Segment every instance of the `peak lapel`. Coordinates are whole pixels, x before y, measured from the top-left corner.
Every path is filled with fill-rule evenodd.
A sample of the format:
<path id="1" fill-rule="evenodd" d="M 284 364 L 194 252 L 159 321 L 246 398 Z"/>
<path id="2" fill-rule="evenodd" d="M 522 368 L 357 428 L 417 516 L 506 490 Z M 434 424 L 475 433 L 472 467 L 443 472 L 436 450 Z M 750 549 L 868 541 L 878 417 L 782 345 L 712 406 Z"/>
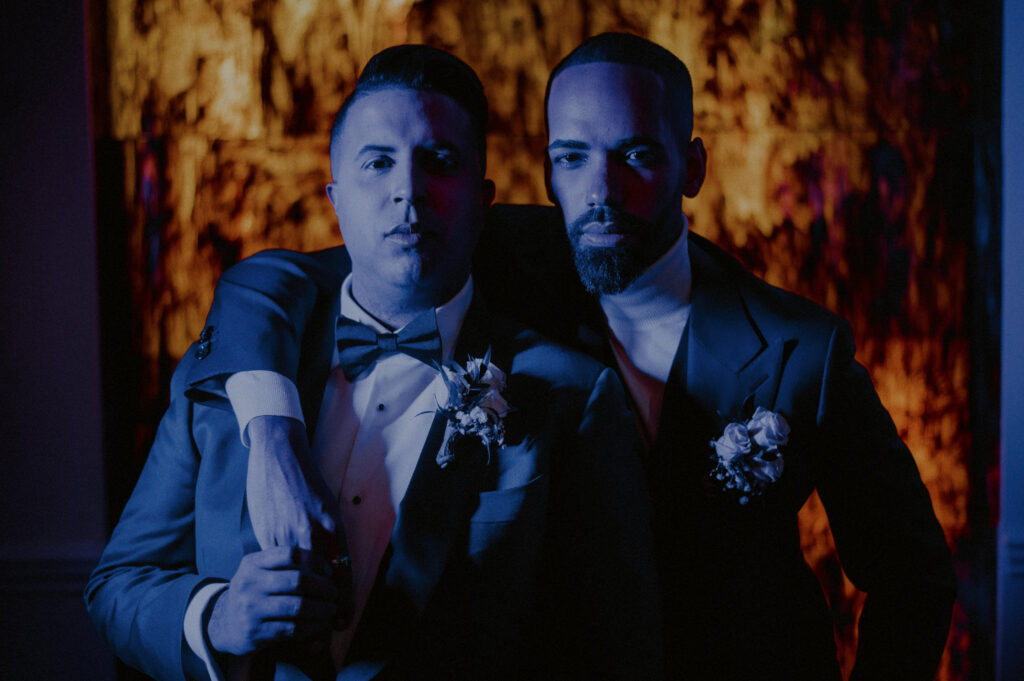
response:
<path id="1" fill-rule="evenodd" d="M 335 344 L 335 321 L 340 311 L 340 286 L 335 294 L 318 302 L 317 308 L 309 321 L 303 337 L 303 345 L 301 355 L 304 359 L 299 368 L 297 383 L 310 442 L 319 417 L 319 413 L 331 366 Z"/>
<path id="2" fill-rule="evenodd" d="M 467 537 L 469 519 L 476 507 L 484 472 L 483 467 L 452 465 L 442 469 L 435 460 L 445 442 L 446 420 L 441 414 L 436 414 L 405 496 L 402 501 L 391 537 L 393 553 L 387 572 L 388 586 L 399 589 L 411 599 L 417 611 L 422 612 L 430 595 L 444 571 L 450 554 L 457 541 Z M 474 298 L 459 334 L 454 361 L 464 363 L 468 356 L 483 357 L 489 346 L 489 321 L 478 299 Z M 507 372 L 510 366 L 497 348 L 493 348 L 492 362 Z"/>

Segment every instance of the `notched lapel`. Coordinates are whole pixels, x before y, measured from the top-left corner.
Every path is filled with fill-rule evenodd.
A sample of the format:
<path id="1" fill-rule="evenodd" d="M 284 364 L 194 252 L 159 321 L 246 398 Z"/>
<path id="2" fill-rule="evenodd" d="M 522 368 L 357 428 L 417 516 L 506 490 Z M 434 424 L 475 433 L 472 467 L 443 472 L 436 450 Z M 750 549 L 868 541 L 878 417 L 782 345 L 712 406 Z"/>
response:
<path id="1" fill-rule="evenodd" d="M 737 390 L 740 397 L 740 408 L 744 416 L 751 414 L 758 405 L 773 410 L 781 375 L 785 343 L 778 337 L 770 343 L 760 354 L 743 368 L 737 376 Z"/>
<path id="2" fill-rule="evenodd" d="M 691 242 L 690 247 L 693 282 L 686 382 L 687 394 L 725 419 L 730 420 L 748 416 L 755 406 L 773 408 L 783 367 L 785 340 L 781 338 L 767 340 L 750 314 L 737 285 L 703 249 Z"/>

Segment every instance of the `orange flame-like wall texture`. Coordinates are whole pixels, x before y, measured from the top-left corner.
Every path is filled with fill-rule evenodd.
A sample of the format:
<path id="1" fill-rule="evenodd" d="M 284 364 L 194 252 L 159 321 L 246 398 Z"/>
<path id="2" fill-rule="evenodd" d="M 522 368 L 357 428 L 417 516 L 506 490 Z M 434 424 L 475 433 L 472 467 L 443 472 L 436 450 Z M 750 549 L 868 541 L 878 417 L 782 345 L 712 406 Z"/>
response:
<path id="1" fill-rule="evenodd" d="M 472 64 L 485 84 L 490 103 L 489 166 L 501 202 L 546 203 L 541 160 L 545 144 L 542 100 L 549 69 L 584 37 L 606 30 L 628 30 L 663 44 L 690 65 L 695 85 L 695 133 L 703 137 L 710 156 L 708 180 L 697 199 L 684 205 L 694 230 L 728 249 L 770 282 L 816 300 L 852 321 L 859 352 L 902 436 L 914 454 L 953 549 L 967 528 L 969 430 L 967 384 L 970 367 L 965 315 L 969 228 L 957 199 L 959 171 L 948 158 L 947 143 L 970 94 L 960 63 L 946 48 L 948 27 L 932 3 L 700 0 L 499 0 L 478 2 L 387 0 L 108 0 L 104 11 L 109 87 L 100 92 L 110 119 L 101 122 L 122 153 L 134 335 L 144 371 L 138 457 L 161 406 L 168 368 L 198 335 L 219 274 L 234 261 L 270 246 L 311 250 L 340 243 L 323 187 L 329 181 L 328 132 L 334 115 L 369 55 L 391 43 L 422 42 L 448 49 Z M 855 646 L 855 624 L 862 598 L 840 571 L 821 504 L 813 497 L 801 514 L 805 554 L 822 579 L 835 612 L 840 649 L 848 673 Z M 967 637 L 963 613 L 958 611 L 939 679 L 965 678 Z"/>

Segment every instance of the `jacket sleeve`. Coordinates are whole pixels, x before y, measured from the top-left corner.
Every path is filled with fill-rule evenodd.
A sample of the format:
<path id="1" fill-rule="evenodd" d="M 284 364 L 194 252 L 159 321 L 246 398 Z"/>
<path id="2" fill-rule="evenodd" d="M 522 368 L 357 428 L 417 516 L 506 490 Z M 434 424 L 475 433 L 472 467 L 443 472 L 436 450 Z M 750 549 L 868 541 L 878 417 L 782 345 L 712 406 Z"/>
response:
<path id="1" fill-rule="evenodd" d="M 854 360 L 854 345 L 849 325 L 842 321 L 833 332 L 823 381 L 818 416 L 819 428 L 817 486 L 827 513 L 844 570 L 858 589 L 868 592 L 859 624 L 859 645 L 851 681 L 869 681 L 877 679 L 932 680 L 946 643 L 956 587 L 949 548 L 914 460 L 877 395 L 866 370 Z"/>
<path id="2" fill-rule="evenodd" d="M 563 661 L 570 667 L 565 677 L 593 679 L 661 679 L 663 674 L 661 615 L 653 556 L 653 543 L 649 513 L 649 497 L 641 464 L 635 420 L 626 404 L 622 385 L 612 369 L 603 369 L 590 391 L 573 444 L 553 467 L 548 545 L 556 559 L 551 562 L 555 573 L 550 619 L 554 624 Z"/>
<path id="3" fill-rule="evenodd" d="M 117 655 L 130 665 L 162 681 L 179 681 L 187 677 L 207 679 L 203 665 L 188 647 L 183 634 L 184 615 L 192 594 L 205 583 L 197 573 L 194 500 L 200 460 L 190 435 L 191 403 L 172 387 L 171 404 L 162 421 L 142 473 L 107 546 L 89 580 L 85 592 L 86 605 L 94 624 Z"/>
<path id="4" fill-rule="evenodd" d="M 200 400 L 212 397 L 225 397 L 224 382 L 229 375 L 242 371 L 263 370 L 275 372 L 296 381 L 303 334 L 318 301 L 325 295 L 334 295 L 349 268 L 347 255 L 342 247 L 314 254 L 275 250 L 258 253 L 228 269 L 220 278 L 200 341 L 191 351 L 199 361 L 194 362 L 186 378 L 186 389 L 189 397 Z"/>

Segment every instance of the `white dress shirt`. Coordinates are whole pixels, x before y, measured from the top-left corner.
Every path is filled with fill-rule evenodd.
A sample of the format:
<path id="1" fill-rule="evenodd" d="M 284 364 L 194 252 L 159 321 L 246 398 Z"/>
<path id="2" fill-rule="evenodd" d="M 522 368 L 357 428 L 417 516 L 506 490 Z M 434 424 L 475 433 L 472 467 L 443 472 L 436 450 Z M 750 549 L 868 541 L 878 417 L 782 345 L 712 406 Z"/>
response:
<path id="1" fill-rule="evenodd" d="M 341 518 L 346 532 L 353 573 L 354 625 L 332 637 L 332 657 L 340 668 L 355 629 L 367 601 L 395 522 L 397 511 L 415 469 L 438 406 L 447 403 L 447 391 L 437 369 L 400 352 L 383 356 L 350 383 L 337 365 L 339 353 L 335 350 L 311 450 L 329 488 L 339 501 Z M 237 417 L 244 443 L 249 421 L 258 415 L 281 415 L 303 420 L 295 383 L 275 372 L 253 371 L 235 374 L 226 381 L 226 391 Z M 472 299 L 473 286 L 471 277 L 453 299 L 435 309 L 444 363 L 451 360 L 462 324 Z M 209 655 L 201 625 L 202 614 L 213 595 L 226 586 L 219 584 L 206 586 L 191 600 L 185 619 L 186 639 L 193 650 L 205 661 L 213 679 L 223 679 Z M 381 332 L 390 332 L 352 298 L 350 274 L 341 285 L 341 314 Z"/>
<path id="2" fill-rule="evenodd" d="M 678 240 L 655 262 L 621 293 L 600 295 L 599 301 L 606 318 L 612 348 L 625 385 L 630 394 L 645 431 L 645 441 L 649 445 L 657 436 L 665 385 L 690 313 L 691 274 L 688 253 L 686 220 L 684 215 L 684 227 Z"/>

